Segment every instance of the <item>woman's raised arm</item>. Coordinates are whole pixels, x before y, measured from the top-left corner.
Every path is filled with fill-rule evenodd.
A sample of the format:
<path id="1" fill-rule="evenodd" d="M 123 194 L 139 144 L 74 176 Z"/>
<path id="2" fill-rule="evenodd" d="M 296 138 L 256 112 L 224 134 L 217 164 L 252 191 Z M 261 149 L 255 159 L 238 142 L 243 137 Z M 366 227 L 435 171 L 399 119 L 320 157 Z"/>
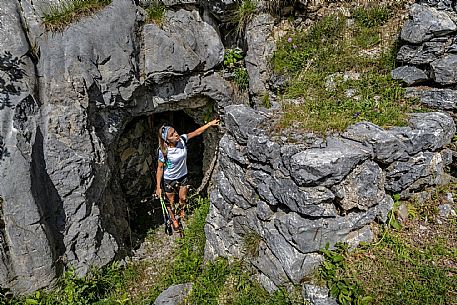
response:
<path id="1" fill-rule="evenodd" d="M 200 127 L 194 131 L 191 132 L 186 135 L 188 135 L 188 139 L 190 139 L 197 136 L 201 134 L 208 128 L 212 126 L 218 126 L 220 121 L 219 119 L 215 119 Z"/>

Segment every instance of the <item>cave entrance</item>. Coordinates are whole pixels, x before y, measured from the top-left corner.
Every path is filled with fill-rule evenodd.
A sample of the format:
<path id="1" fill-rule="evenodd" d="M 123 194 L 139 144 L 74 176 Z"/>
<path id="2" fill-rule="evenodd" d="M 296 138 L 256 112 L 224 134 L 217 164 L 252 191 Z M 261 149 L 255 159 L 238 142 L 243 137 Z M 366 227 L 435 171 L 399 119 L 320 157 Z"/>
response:
<path id="1" fill-rule="evenodd" d="M 119 174 L 118 178 L 128 207 L 128 217 L 131 234 L 128 242 L 133 247 L 137 246 L 144 238 L 149 230 L 157 227 L 163 224 L 163 217 L 160 201 L 151 199 L 151 195 L 155 192 L 158 145 L 158 129 L 164 124 L 173 126 L 180 135 L 193 131 L 200 126 L 189 113 L 193 110 L 186 111 L 182 110 L 157 113 L 146 116 L 140 116 L 133 119 L 127 124 L 121 137 L 116 151 Z M 203 179 L 204 159 L 205 152 L 211 149 L 204 139 L 208 136 L 201 136 L 189 140 L 187 145 L 188 149 L 187 161 L 189 182 L 192 188 L 197 188 Z"/>

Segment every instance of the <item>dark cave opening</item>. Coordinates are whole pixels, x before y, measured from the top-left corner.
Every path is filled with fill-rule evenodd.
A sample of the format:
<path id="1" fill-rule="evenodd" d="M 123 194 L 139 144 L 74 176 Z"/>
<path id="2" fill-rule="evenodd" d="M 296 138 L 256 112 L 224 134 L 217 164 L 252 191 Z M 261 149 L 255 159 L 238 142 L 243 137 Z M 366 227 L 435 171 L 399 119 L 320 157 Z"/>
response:
<path id="1" fill-rule="evenodd" d="M 183 110 L 157 113 L 133 118 L 126 126 L 117 146 L 116 154 L 118 173 L 118 179 L 128 208 L 127 211 L 130 230 L 127 242 L 133 249 L 143 241 L 150 229 L 154 229 L 163 224 L 163 215 L 159 200 L 152 198 L 156 185 L 156 171 L 158 159 L 158 129 L 164 124 L 170 125 L 176 129 L 179 134 L 184 134 L 197 129 L 200 125 L 195 122 L 194 118 Z M 210 145 L 204 141 L 205 136 L 201 135 L 190 140 L 187 144 L 188 153 L 187 162 L 189 182 L 191 189 L 199 186 L 203 178 L 204 160 L 204 153 L 211 150 Z"/>

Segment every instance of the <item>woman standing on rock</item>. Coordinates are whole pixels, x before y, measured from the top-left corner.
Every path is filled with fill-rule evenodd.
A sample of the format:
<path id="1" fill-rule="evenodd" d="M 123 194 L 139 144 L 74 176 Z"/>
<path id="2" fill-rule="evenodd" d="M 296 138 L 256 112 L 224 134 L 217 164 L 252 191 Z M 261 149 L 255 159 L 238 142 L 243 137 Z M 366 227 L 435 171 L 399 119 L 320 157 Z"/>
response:
<path id="1" fill-rule="evenodd" d="M 156 179 L 156 195 L 162 196 L 161 182 L 163 176 L 165 194 L 168 199 L 167 209 L 173 222 L 173 227 L 176 231 L 179 226 L 171 207 L 174 205 L 175 193 L 179 194 L 180 217 L 184 220 L 188 187 L 187 182 L 187 167 L 186 163 L 187 155 L 187 141 L 203 133 L 209 127 L 219 125 L 219 120 L 216 119 L 192 132 L 180 136 L 174 128 L 170 126 L 162 126 L 159 130 L 158 138 L 159 140 L 159 152 Z"/>

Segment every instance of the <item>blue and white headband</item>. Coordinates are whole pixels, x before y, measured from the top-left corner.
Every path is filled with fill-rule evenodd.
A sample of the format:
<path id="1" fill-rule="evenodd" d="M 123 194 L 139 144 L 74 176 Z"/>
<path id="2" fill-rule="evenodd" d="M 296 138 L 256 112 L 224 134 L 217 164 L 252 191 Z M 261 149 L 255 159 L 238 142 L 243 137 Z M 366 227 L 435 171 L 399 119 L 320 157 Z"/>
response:
<path id="1" fill-rule="evenodd" d="M 169 126 L 163 126 L 162 128 L 161 135 L 162 139 L 166 142 L 167 142 L 167 138 L 168 132 L 171 127 Z"/>

